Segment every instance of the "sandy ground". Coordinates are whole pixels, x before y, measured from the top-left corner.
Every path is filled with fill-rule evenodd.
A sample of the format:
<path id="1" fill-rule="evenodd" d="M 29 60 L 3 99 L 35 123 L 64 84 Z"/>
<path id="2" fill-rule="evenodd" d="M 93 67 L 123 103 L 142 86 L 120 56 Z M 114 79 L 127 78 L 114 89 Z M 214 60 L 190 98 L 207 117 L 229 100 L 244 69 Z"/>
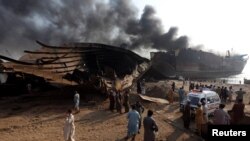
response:
<path id="1" fill-rule="evenodd" d="M 65 112 L 67 109 L 72 107 L 73 94 L 60 95 L 60 92 L 50 92 L 52 93 L 42 94 L 34 96 L 4 97 L 0 97 L 0 141 L 63 141 L 63 128 L 65 117 Z M 120 114 L 107 110 L 109 101 L 105 100 L 97 103 L 91 102 L 87 103 L 83 101 L 81 103 L 81 112 L 75 115 L 76 135 L 76 141 L 121 141 L 126 136 L 127 128 L 126 129 L 127 123 L 126 114 Z M 196 141 L 201 139 L 193 133 L 194 129 L 194 125 L 191 125 L 191 130 L 188 131 L 183 128 L 181 117 L 179 110 L 178 102 L 176 102 L 172 105 L 164 105 L 146 102 L 144 102 L 145 107 L 155 110 L 154 118 L 159 126 L 158 140 L 167 141 Z M 235 90 L 241 87 L 249 93 L 245 97 L 245 103 L 249 102 L 250 90 L 248 85 L 234 85 Z M 171 81 L 167 82 L 162 82 L 146 84 L 153 86 L 160 86 L 171 83 Z M 136 140 L 139 141 L 143 140 L 143 127 L 141 133 L 137 135 Z M 247 104 L 245 113 L 250 114 L 250 108 Z M 231 108 L 233 104 L 228 104 L 227 109 Z M 177 87 L 181 85 L 181 82 L 177 82 Z M 146 117 L 146 110 L 142 115 Z"/>

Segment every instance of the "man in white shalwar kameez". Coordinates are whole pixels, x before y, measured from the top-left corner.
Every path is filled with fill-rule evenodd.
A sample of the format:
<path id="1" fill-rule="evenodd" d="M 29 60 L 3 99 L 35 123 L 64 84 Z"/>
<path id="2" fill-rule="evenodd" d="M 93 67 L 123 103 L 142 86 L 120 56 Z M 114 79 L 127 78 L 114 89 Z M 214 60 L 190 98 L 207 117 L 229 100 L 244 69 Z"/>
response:
<path id="1" fill-rule="evenodd" d="M 80 112 L 79 106 L 80 102 L 80 96 L 78 92 L 76 91 L 75 90 L 74 101 L 74 108 L 77 114 L 78 113 Z"/>
<path id="2" fill-rule="evenodd" d="M 135 139 L 136 134 L 138 133 L 139 125 L 140 116 L 138 112 L 135 109 L 135 105 L 132 105 L 132 109 L 128 114 L 127 116 L 128 120 L 128 130 L 127 137 L 124 139 L 127 140 L 132 137 L 132 141 L 136 140 Z"/>
<path id="3" fill-rule="evenodd" d="M 72 110 L 68 110 L 65 122 L 64 129 L 63 128 L 64 132 L 64 137 L 65 141 L 75 141 L 74 137 L 75 133 L 74 117 L 73 113 L 72 115 Z"/>

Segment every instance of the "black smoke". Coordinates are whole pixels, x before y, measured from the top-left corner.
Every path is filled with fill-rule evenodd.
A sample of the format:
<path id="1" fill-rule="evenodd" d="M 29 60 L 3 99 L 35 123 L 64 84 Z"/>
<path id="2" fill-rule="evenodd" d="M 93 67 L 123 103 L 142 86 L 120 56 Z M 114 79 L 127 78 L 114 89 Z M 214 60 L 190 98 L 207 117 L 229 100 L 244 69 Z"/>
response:
<path id="1" fill-rule="evenodd" d="M 131 49 L 144 47 L 165 50 L 181 48 L 184 48 L 188 46 L 188 38 L 184 36 L 177 38 L 177 27 L 170 28 L 168 32 L 164 32 L 161 20 L 156 17 L 154 8 L 150 6 L 146 6 L 140 18 L 138 15 L 138 9 L 132 4 L 131 0 L 61 0 L 0 0 L 0 51 L 2 52 L 7 49 L 11 52 L 26 49 L 34 49 L 35 40 L 39 40 L 46 43 L 53 44 L 61 44 L 67 42 L 95 42 L 109 44 L 118 46 L 126 44 Z"/>

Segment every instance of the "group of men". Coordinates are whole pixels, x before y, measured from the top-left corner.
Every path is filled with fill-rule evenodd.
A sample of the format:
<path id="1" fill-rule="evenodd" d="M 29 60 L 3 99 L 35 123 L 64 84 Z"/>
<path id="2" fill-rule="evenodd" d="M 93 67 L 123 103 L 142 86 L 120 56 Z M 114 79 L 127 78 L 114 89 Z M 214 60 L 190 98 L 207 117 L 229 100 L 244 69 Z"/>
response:
<path id="1" fill-rule="evenodd" d="M 110 103 L 109 108 L 112 112 L 116 109 L 116 111 L 120 113 L 121 115 L 122 113 L 122 107 L 123 105 L 125 109 L 125 113 L 129 112 L 129 105 L 130 107 L 129 100 L 129 93 L 130 92 L 126 91 L 125 92 L 122 96 L 122 93 L 120 91 L 116 90 L 110 90 L 109 95 L 109 99 Z"/>
<path id="2" fill-rule="evenodd" d="M 197 131 L 198 134 L 201 135 L 202 126 L 208 122 L 208 109 L 206 104 L 205 99 L 202 99 L 197 105 L 197 107 L 195 115 L 195 123 Z M 188 100 L 184 108 L 183 113 L 183 119 L 184 127 L 187 129 L 189 129 L 191 120 L 191 102 Z"/>
<path id="3" fill-rule="evenodd" d="M 138 131 L 140 130 L 142 115 L 140 114 L 140 110 L 139 113 L 137 108 L 138 108 L 137 104 L 139 104 L 138 101 L 137 103 L 131 106 L 131 110 L 128 114 L 127 116 L 128 120 L 128 130 L 127 135 L 125 138 L 125 140 L 132 138 L 132 141 L 134 141 L 137 134 L 141 132 Z M 153 117 L 152 118 L 153 112 L 152 110 L 148 110 L 147 116 L 143 119 L 144 133 L 144 141 L 155 141 L 156 139 L 156 132 L 158 132 L 158 127 Z"/>
<path id="4" fill-rule="evenodd" d="M 219 93 L 220 98 L 224 104 L 225 103 L 228 102 L 232 102 L 233 100 L 233 95 L 234 91 L 232 86 L 231 85 L 228 89 L 226 86 L 217 86 L 217 89 L 215 85 L 204 85 L 200 83 L 201 84 L 196 83 L 198 84 L 190 83 L 189 90 L 198 89 L 196 90 L 208 89 L 212 91 L 215 91 L 218 95 Z M 235 92 L 237 95 L 236 100 L 234 101 L 238 101 L 240 99 L 244 100 L 243 99 L 243 95 L 247 93 L 241 89 L 243 88 L 240 88 L 240 90 Z"/>
<path id="5" fill-rule="evenodd" d="M 125 91 L 124 93 L 119 92 L 121 91 L 111 90 L 109 94 L 109 98 L 110 102 L 109 108 L 112 112 L 116 109 L 117 112 L 122 113 L 122 106 L 124 106 L 125 112 L 126 113 L 127 113 L 128 124 L 127 128 L 127 136 L 125 137 L 125 141 L 126 140 L 130 139 L 135 140 L 136 135 L 140 133 L 140 131 L 142 123 L 142 113 L 144 112 L 144 108 L 142 104 L 138 101 L 137 100 L 134 104 L 130 104 L 129 97 L 129 91 Z M 154 111 L 148 110 L 147 117 L 146 116 L 143 120 L 144 132 L 144 141 L 154 141 L 155 139 L 155 132 L 159 131 L 158 130 L 158 127 L 155 121 L 152 116 Z"/>
<path id="6" fill-rule="evenodd" d="M 138 101 L 137 100 L 135 104 L 130 105 L 129 102 L 129 91 L 125 91 L 122 96 L 120 91 L 112 91 L 109 95 L 110 99 L 110 103 L 109 108 L 112 112 L 116 107 L 117 112 L 122 113 L 122 104 L 125 108 L 125 113 L 127 113 L 128 124 L 127 128 L 129 129 L 125 138 L 126 140 L 132 138 L 132 140 L 135 140 L 136 135 L 140 133 L 140 129 L 142 124 L 142 113 L 144 112 L 144 108 L 140 102 Z M 80 103 L 80 95 L 76 90 L 73 99 L 74 105 L 73 109 L 69 109 L 66 113 L 66 117 L 64 127 L 63 129 L 64 133 L 64 137 L 65 141 L 75 141 L 74 136 L 75 136 L 75 132 L 74 115 L 75 114 L 79 113 L 80 111 L 79 105 Z M 155 136 L 155 132 L 159 131 L 158 130 L 158 127 L 155 121 L 152 116 L 154 111 L 148 110 L 147 116 L 143 119 L 144 133 L 144 141 L 154 141 L 156 137 Z M 75 111 L 75 112 L 73 115 L 73 111 Z M 122 101 L 123 98 L 123 103 Z"/>
<path id="7" fill-rule="evenodd" d="M 208 108 L 204 97 L 197 105 L 197 107 L 195 111 L 195 124 L 198 135 L 205 136 L 207 132 L 207 126 L 208 124 L 223 125 L 236 124 L 240 124 L 241 119 L 243 119 L 244 115 L 244 110 L 245 106 L 242 99 L 237 99 L 237 102 L 235 102 L 231 110 L 227 111 L 224 110 L 225 104 L 223 103 L 220 104 L 218 109 L 215 110 L 213 116 L 212 120 L 209 120 L 208 113 Z M 183 115 L 184 127 L 189 130 L 189 126 L 191 121 L 191 102 L 188 100 L 185 106 L 183 111 Z"/>

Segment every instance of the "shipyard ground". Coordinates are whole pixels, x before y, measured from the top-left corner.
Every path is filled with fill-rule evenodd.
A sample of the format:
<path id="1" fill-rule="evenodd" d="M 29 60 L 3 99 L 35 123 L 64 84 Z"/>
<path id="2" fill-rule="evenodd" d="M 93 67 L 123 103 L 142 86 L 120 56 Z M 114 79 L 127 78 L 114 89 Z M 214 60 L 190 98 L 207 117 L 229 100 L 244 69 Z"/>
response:
<path id="1" fill-rule="evenodd" d="M 67 109 L 72 107 L 72 100 L 73 94 L 60 94 L 60 91 L 55 91 L 44 94 L 38 94 L 34 96 L 3 97 L 0 98 L 0 107 L 1 111 L 0 116 L 0 141 L 63 141 L 63 128 L 65 117 L 65 112 Z M 98 98 L 88 102 L 81 102 L 81 112 L 75 115 L 76 135 L 76 141 L 119 141 L 125 138 L 127 126 L 126 114 L 120 114 L 108 111 L 108 100 L 103 101 Z M 167 141 L 195 141 L 202 140 L 194 134 L 194 127 L 193 122 L 190 131 L 184 129 L 181 118 L 181 114 L 179 111 L 178 102 L 176 102 L 172 105 L 166 105 L 144 102 L 145 107 L 148 108 L 153 109 L 155 112 L 154 118 L 159 126 L 158 140 Z M 249 103 L 250 89 L 248 85 L 234 85 L 235 90 L 241 87 L 249 93 L 245 97 L 245 103 Z M 141 133 L 136 136 L 136 141 L 143 141 L 143 127 Z M 250 115 L 250 105 L 246 105 L 246 113 Z M 152 83 L 148 85 L 154 85 L 154 87 L 160 84 L 158 83 Z M 233 104 L 228 104 L 226 108 L 230 109 Z M 180 85 L 177 81 L 177 86 Z M 142 115 L 145 116 L 146 112 Z"/>

